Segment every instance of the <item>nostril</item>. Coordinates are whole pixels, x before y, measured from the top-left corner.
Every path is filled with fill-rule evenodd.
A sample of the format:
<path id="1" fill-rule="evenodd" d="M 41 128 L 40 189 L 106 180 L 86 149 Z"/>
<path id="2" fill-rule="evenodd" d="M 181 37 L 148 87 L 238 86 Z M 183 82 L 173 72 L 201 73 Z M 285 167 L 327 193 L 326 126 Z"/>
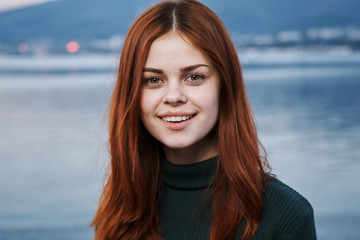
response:
<path id="1" fill-rule="evenodd" d="M 187 101 L 187 97 L 185 95 L 181 94 L 171 95 L 169 94 L 165 96 L 163 100 L 164 103 L 173 104 L 179 104 L 186 103 Z"/>

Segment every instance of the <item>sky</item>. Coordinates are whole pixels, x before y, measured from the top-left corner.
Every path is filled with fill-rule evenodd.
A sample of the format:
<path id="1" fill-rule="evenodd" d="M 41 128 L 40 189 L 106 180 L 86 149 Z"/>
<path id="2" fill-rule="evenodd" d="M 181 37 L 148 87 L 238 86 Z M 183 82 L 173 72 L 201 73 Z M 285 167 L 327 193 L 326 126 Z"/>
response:
<path id="1" fill-rule="evenodd" d="M 0 5 L 0 12 L 8 11 L 9 10 L 13 10 L 19 8 L 25 7 L 33 5 L 40 4 L 52 1 L 56 1 L 54 0 L 1 0 Z"/>

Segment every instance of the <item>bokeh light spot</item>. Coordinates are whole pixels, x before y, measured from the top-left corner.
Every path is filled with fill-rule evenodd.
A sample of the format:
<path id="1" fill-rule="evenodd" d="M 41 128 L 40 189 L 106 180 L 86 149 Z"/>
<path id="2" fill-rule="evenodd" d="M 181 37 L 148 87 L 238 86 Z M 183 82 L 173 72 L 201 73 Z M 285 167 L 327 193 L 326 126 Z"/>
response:
<path id="1" fill-rule="evenodd" d="M 29 50 L 29 45 L 25 42 L 21 42 L 18 46 L 18 51 L 21 53 L 27 53 Z"/>
<path id="2" fill-rule="evenodd" d="M 71 41 L 67 43 L 66 46 L 66 50 L 70 53 L 74 53 L 78 51 L 79 49 L 79 44 L 75 41 Z"/>

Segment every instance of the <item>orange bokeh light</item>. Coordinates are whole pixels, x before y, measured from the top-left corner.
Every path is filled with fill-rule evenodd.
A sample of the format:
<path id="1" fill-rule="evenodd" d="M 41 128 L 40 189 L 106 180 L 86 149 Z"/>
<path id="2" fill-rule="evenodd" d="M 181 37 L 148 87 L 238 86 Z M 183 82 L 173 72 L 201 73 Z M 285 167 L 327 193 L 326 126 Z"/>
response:
<path id="1" fill-rule="evenodd" d="M 78 51 L 79 49 L 79 44 L 75 41 L 71 41 L 67 43 L 66 46 L 66 50 L 70 53 L 74 53 Z"/>

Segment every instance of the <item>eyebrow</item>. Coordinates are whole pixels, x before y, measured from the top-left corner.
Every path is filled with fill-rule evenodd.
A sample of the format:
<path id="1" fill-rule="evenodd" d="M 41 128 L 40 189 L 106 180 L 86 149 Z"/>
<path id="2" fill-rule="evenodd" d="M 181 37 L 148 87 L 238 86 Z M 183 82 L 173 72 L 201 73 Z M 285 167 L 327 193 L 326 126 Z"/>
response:
<path id="1" fill-rule="evenodd" d="M 190 72 L 200 67 L 204 67 L 211 68 L 208 65 L 204 64 L 195 64 L 197 65 L 186 66 L 182 68 L 180 68 L 180 72 L 183 73 Z M 143 72 L 150 72 L 158 74 L 164 74 L 163 70 L 154 68 L 145 68 L 144 67 Z"/>
<path id="2" fill-rule="evenodd" d="M 211 68 L 208 65 L 204 64 L 195 64 L 197 65 L 186 66 L 180 69 L 180 72 L 184 73 L 193 71 L 194 70 L 200 67 L 204 67 Z"/>
<path id="3" fill-rule="evenodd" d="M 143 72 L 151 72 L 159 74 L 163 74 L 164 73 L 161 69 L 151 68 L 145 68 L 144 67 Z"/>

